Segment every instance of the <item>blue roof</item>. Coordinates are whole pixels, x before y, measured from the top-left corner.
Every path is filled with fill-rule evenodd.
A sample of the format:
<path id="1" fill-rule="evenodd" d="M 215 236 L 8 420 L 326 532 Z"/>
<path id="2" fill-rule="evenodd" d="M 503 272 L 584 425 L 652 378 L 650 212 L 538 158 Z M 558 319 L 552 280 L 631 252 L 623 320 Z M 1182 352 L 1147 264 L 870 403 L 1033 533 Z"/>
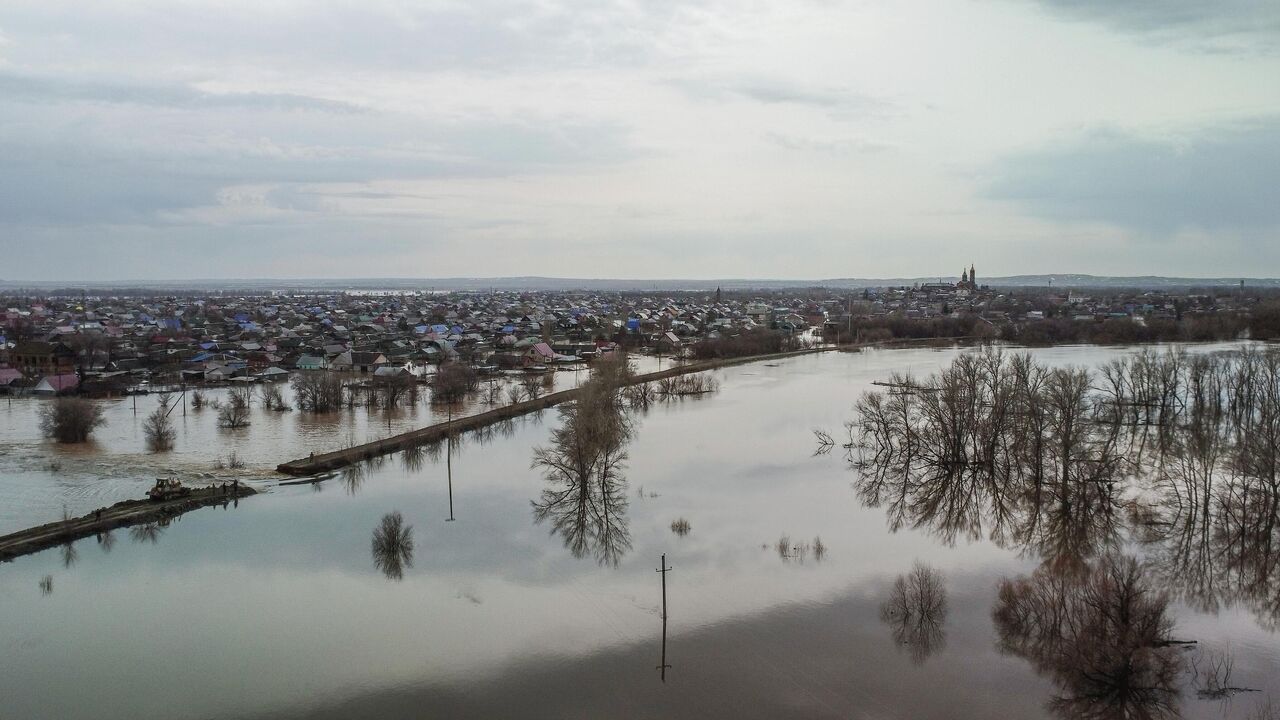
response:
<path id="1" fill-rule="evenodd" d="M 627 321 L 627 329 L 639 329 L 640 325 L 640 320 L 633 318 Z"/>
<path id="2" fill-rule="evenodd" d="M 432 331 L 438 333 L 448 333 L 449 331 L 448 326 L 441 324 L 432 325 Z"/>

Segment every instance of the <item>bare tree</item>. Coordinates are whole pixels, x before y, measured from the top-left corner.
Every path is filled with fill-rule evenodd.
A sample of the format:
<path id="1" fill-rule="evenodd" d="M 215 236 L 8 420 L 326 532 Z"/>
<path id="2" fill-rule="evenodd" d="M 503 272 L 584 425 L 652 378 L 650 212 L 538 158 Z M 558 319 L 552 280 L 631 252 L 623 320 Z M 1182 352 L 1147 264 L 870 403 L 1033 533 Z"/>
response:
<path id="1" fill-rule="evenodd" d="M 322 370 L 299 372 L 292 380 L 295 402 L 299 409 L 310 412 L 329 412 L 341 408 L 343 401 L 343 382 L 339 376 Z"/>
<path id="2" fill-rule="evenodd" d="M 287 404 L 284 399 L 283 394 L 278 385 L 272 384 L 267 384 L 262 386 L 260 391 L 263 407 L 270 410 L 278 412 L 288 411 L 292 409 Z"/>
<path id="3" fill-rule="evenodd" d="M 233 388 L 228 396 L 227 401 L 219 411 L 219 426 L 226 428 L 240 428 L 250 425 L 250 414 L 251 392 L 249 388 Z"/>
<path id="4" fill-rule="evenodd" d="M 439 402 L 455 402 L 478 387 L 479 380 L 475 370 L 468 366 L 460 363 L 446 363 L 441 365 L 434 377 L 432 387 L 432 400 Z"/>
<path id="5" fill-rule="evenodd" d="M 943 647 L 945 641 L 944 624 L 947 612 L 947 596 L 941 572 L 918 561 L 910 572 L 899 576 L 893 585 L 889 599 L 880 608 L 880 618 L 892 629 L 894 640 L 900 645 L 909 645 L 913 663 L 922 664 L 929 655 Z"/>
<path id="6" fill-rule="evenodd" d="M 94 430 L 106 423 L 101 406 L 81 398 L 63 397 L 54 400 L 41 408 L 41 428 L 44 435 L 60 443 L 82 443 L 87 441 Z"/>
<path id="7" fill-rule="evenodd" d="M 176 432 L 172 421 L 169 416 L 171 411 L 171 393 L 162 393 L 159 398 L 159 403 L 156 409 L 144 420 L 143 427 L 144 436 L 148 449 L 154 453 L 165 452 L 173 449 Z"/>
<path id="8" fill-rule="evenodd" d="M 413 527 L 404 523 L 403 518 L 399 512 L 392 512 L 384 515 L 378 527 L 374 530 L 371 544 L 372 554 L 375 565 L 389 580 L 402 580 L 404 568 L 412 566 L 414 548 Z"/>

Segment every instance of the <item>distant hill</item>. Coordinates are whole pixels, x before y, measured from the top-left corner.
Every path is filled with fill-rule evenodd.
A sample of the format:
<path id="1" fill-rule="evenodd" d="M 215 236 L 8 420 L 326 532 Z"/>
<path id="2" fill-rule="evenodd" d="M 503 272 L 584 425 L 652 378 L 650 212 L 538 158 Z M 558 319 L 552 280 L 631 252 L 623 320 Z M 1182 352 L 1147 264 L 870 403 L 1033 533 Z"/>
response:
<path id="1" fill-rule="evenodd" d="M 278 290 L 359 291 L 462 290 L 550 291 L 559 290 L 654 291 L 707 290 L 719 287 L 727 290 L 800 288 L 809 287 L 849 288 L 905 286 L 931 282 L 956 282 L 957 276 L 942 276 L 903 278 L 837 278 L 810 280 L 750 279 L 625 279 L 524 276 L 485 278 L 418 278 L 216 279 L 186 280 L 38 281 L 0 280 L 0 291 L 30 290 L 34 292 L 77 289 L 114 290 L 128 289 L 217 290 Z M 1239 286 L 1241 278 L 1202 278 L 1147 276 L 1102 276 L 1082 274 L 997 276 L 980 278 L 980 283 L 994 287 L 1110 288 L 1175 289 Z M 1280 278 L 1245 278 L 1246 287 L 1280 288 Z"/>

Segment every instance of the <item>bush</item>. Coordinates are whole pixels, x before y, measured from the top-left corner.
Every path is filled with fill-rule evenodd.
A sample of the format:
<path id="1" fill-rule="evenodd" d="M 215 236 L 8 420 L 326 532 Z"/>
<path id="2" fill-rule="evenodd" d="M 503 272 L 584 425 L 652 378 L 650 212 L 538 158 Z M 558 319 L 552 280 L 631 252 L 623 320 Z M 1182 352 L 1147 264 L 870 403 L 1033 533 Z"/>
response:
<path id="1" fill-rule="evenodd" d="M 219 426 L 226 428 L 237 428 L 244 427 L 250 424 L 250 388 L 235 388 L 229 394 L 227 403 L 219 410 Z"/>
<path id="2" fill-rule="evenodd" d="M 339 409 L 343 403 L 343 384 L 341 378 L 323 371 L 305 371 L 295 375 L 291 382 L 297 407 L 302 410 L 312 412 L 327 412 Z"/>
<path id="3" fill-rule="evenodd" d="M 41 411 L 41 428 L 44 435 L 60 443 L 82 443 L 87 441 L 94 430 L 105 423 L 101 406 L 80 398 L 59 398 L 44 406 Z"/>
<path id="4" fill-rule="evenodd" d="M 176 433 L 169 415 L 171 411 L 171 396 L 166 393 L 160 396 L 159 404 L 155 411 L 144 420 L 143 429 L 147 447 L 152 452 L 165 452 L 173 449 Z"/>
<path id="5" fill-rule="evenodd" d="M 451 402 L 460 399 L 478 387 L 479 379 L 475 370 L 468 366 L 460 363 L 448 363 L 441 366 L 434 377 L 432 387 L 432 400 L 442 402 Z"/>

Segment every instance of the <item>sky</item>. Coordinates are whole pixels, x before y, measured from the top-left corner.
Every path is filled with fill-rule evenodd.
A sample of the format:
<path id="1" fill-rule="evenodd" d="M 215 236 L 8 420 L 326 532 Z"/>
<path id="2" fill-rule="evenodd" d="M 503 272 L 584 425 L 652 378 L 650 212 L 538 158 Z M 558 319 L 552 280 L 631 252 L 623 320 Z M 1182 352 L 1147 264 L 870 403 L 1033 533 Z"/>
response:
<path id="1" fill-rule="evenodd" d="M 0 5 L 0 278 L 7 281 L 347 277 L 833 278 L 956 275 L 972 262 L 983 276 L 1035 273 L 1280 277 L 1280 3 L 1273 0 L 904 0 L 890 3 L 829 0 L 420 0 L 5 0 Z"/>

